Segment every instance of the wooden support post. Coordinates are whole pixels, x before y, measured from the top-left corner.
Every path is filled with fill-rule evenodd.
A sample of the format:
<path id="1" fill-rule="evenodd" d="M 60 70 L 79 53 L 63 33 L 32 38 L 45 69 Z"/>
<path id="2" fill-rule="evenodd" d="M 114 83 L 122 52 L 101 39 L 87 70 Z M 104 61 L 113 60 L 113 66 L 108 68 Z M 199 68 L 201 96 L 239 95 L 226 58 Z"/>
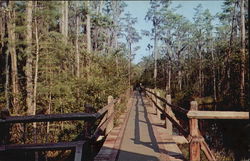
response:
<path id="1" fill-rule="evenodd" d="M 1 124 L 0 127 L 0 145 L 4 145 L 7 144 L 10 138 L 10 132 L 9 134 L 10 124 L 8 123 L 4 123 L 6 124 Z M 10 116 L 10 113 L 8 109 L 2 109 L 4 110 L 0 111 L 0 119 L 6 120 L 5 119 Z"/>
<path id="2" fill-rule="evenodd" d="M 153 97 L 152 93 L 148 93 L 151 99 L 153 99 Z M 152 89 L 150 89 L 150 92 L 152 92 Z"/>
<path id="3" fill-rule="evenodd" d="M 152 98 L 155 103 L 157 104 L 157 97 L 156 99 L 155 95 L 152 94 Z M 155 112 L 157 116 L 157 109 L 154 103 L 153 104 L 153 109 L 155 109 Z M 152 89 L 152 92 L 155 93 L 155 91 L 156 90 Z"/>
<path id="4" fill-rule="evenodd" d="M 171 135 L 173 134 L 173 130 L 172 123 L 166 116 L 165 123 L 165 125 L 167 129 L 168 134 Z M 168 115 L 170 115 L 171 111 L 172 111 L 170 106 L 169 107 L 166 103 L 166 110 L 165 110 Z M 171 104 L 171 95 L 167 95 L 166 98 L 167 102 L 170 104 Z"/>
<path id="5" fill-rule="evenodd" d="M 111 116 L 112 118 L 111 119 L 107 126 L 105 134 L 107 135 L 113 128 L 114 124 L 114 117 L 112 117 L 113 112 L 114 114 L 114 108 L 113 97 L 112 96 L 108 96 L 108 104 L 112 104 L 108 110 L 107 114 L 107 118 L 108 120 Z"/>
<path id="6" fill-rule="evenodd" d="M 92 123 L 89 121 L 85 121 L 84 124 L 84 138 L 89 138 L 91 135 L 91 129 Z M 93 108 L 91 105 L 87 104 L 84 105 L 85 109 L 85 112 L 90 114 L 92 112 L 92 108 Z"/>
<path id="7" fill-rule="evenodd" d="M 158 100 L 156 96 L 155 99 L 156 97 L 156 102 L 158 107 L 156 107 L 157 115 L 158 118 L 161 119 L 161 111 L 157 108 L 161 108 L 160 100 L 159 99 Z M 156 93 L 156 94 L 159 98 L 160 96 L 160 94 L 158 90 Z"/>
<path id="8" fill-rule="evenodd" d="M 83 144 L 77 144 L 75 150 L 75 156 L 74 161 L 82 161 L 82 154 L 83 148 Z"/>
<path id="9" fill-rule="evenodd" d="M 200 161 L 200 140 L 201 140 L 199 136 L 198 121 L 197 119 L 190 119 L 189 122 L 190 134 L 192 138 L 190 144 L 190 161 Z M 195 101 L 193 101 L 189 104 L 191 105 L 190 110 L 193 111 L 197 111 L 198 109 L 198 103 Z"/>

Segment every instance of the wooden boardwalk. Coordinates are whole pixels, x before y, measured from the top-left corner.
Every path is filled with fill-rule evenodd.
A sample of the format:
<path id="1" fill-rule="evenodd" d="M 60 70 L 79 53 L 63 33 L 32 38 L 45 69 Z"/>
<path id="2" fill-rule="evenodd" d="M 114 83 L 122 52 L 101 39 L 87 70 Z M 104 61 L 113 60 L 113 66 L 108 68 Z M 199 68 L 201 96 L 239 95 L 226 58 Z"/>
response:
<path id="1" fill-rule="evenodd" d="M 123 129 L 123 137 L 120 138 L 120 146 L 115 146 L 120 149 L 112 149 L 109 145 L 104 143 L 102 150 L 100 152 L 103 156 L 97 156 L 96 160 L 106 160 L 129 161 L 168 161 L 176 161 L 183 160 L 182 154 L 180 150 L 174 141 L 171 135 L 168 134 L 166 129 L 163 127 L 164 121 L 160 120 L 155 113 L 155 111 L 147 98 L 142 96 L 137 92 L 135 92 L 133 97 L 131 106 L 131 110 L 128 114 L 127 120 L 126 126 L 124 131 Z M 116 153 L 116 157 L 110 158 L 115 155 L 111 153 Z M 118 142 L 119 139 L 113 142 Z"/>
<path id="2" fill-rule="evenodd" d="M 189 143 L 189 156 L 188 160 L 195 161 L 200 160 L 201 149 L 208 160 L 215 161 L 215 156 L 209 147 L 204 138 L 200 133 L 198 123 L 199 119 L 249 119 L 249 112 L 227 111 L 199 111 L 197 101 L 190 101 L 190 109 L 185 108 L 171 104 L 171 96 L 167 94 L 166 98 L 161 98 L 159 92 L 152 89 L 144 89 L 148 97 L 142 96 L 139 92 L 134 92 L 131 97 L 131 91 L 127 89 L 126 96 L 129 98 L 126 111 L 116 120 L 118 124 L 114 128 L 114 123 L 115 105 L 120 103 L 120 98 L 115 99 L 111 96 L 108 97 L 108 104 L 103 107 L 95 113 L 87 113 L 81 112 L 75 113 L 42 115 L 22 116 L 10 116 L 9 110 L 2 110 L 0 114 L 0 153 L 4 156 L 5 152 L 13 152 L 17 150 L 28 151 L 46 151 L 62 149 L 73 149 L 75 153 L 75 161 L 90 160 L 92 148 L 97 141 L 106 138 L 102 147 L 94 159 L 96 161 L 141 161 L 176 161 L 185 160 L 180 150 L 175 142 Z M 11 134 L 10 124 L 21 123 L 25 129 L 27 123 L 40 122 L 63 121 L 69 120 L 80 120 L 85 121 L 83 127 L 85 130 L 84 137 L 77 141 L 73 141 L 52 143 L 48 142 L 44 143 L 26 143 L 26 130 L 23 131 L 23 144 L 9 144 L 8 139 Z M 189 119 L 189 131 L 181 125 L 175 116 L 172 110 L 181 113 Z M 172 123 L 183 136 L 173 136 Z M 94 123 L 99 120 L 98 127 L 93 127 Z M 165 117 L 164 120 L 160 120 L 160 116 Z M 168 128 L 165 128 L 165 122 Z"/>

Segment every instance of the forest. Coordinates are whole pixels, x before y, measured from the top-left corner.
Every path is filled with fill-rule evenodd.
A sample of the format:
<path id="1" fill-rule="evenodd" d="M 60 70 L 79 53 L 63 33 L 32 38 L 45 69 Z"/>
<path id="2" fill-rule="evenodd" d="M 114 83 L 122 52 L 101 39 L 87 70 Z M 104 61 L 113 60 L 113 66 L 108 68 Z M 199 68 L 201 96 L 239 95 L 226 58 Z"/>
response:
<path id="1" fill-rule="evenodd" d="M 174 104 L 185 106 L 188 110 L 190 100 L 194 99 L 198 100 L 201 109 L 212 110 L 247 111 L 249 106 L 249 33 L 248 0 L 223 0 L 222 11 L 213 16 L 208 9 L 198 3 L 194 9 L 195 13 L 192 21 L 177 12 L 182 6 L 172 7 L 170 1 L 150 1 L 150 6 L 144 19 L 154 27 L 139 32 L 136 28 L 137 18 L 130 13 L 125 11 L 127 1 L 108 1 L 0 1 L 0 110 L 8 109 L 13 116 L 21 116 L 43 114 L 70 113 L 83 111 L 86 104 L 92 104 L 97 110 L 107 103 L 107 96 L 119 97 L 129 88 L 139 83 L 146 87 L 159 89 L 163 95 L 171 94 Z M 211 135 L 206 138 L 214 143 L 213 148 L 218 150 L 218 155 L 225 156 L 224 160 L 235 158 L 241 159 L 249 157 L 249 138 L 247 134 L 248 122 L 218 121 L 204 122 L 201 130 L 204 134 L 213 129 L 207 127 L 215 126 Z M 73 139 L 79 129 L 70 121 L 65 123 L 40 125 L 46 127 L 45 133 L 53 140 L 68 139 Z M 137 44 L 144 37 L 149 37 L 153 43 L 147 46 L 148 54 L 137 64 L 132 61 L 136 55 L 136 51 L 140 48 Z M 22 142 L 18 133 L 24 129 L 18 126 L 14 126 L 12 142 Z M 242 144 L 236 146 L 236 136 L 242 136 L 240 141 Z M 64 133 L 59 133 L 57 129 L 64 129 Z M 236 130 L 240 131 L 236 134 L 231 132 Z M 218 140 L 217 135 L 224 136 Z M 214 19 L 219 22 L 215 26 Z M 224 126 L 224 130 L 219 129 Z"/>

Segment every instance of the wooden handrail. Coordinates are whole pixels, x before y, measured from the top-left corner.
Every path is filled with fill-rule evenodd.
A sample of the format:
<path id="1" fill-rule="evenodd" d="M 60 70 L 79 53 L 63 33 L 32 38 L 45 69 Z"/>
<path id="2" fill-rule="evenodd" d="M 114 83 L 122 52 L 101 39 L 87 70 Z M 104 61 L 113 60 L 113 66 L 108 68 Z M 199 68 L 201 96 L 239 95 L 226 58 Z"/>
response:
<path id="1" fill-rule="evenodd" d="M 108 96 L 108 104 L 99 110 L 95 113 L 89 114 L 91 113 L 85 113 L 81 112 L 77 113 L 57 114 L 34 115 L 26 116 L 10 116 L 8 110 L 0 111 L 0 126 L 1 130 L 0 135 L 0 151 L 19 150 L 31 150 L 38 151 L 40 150 L 45 151 L 50 150 L 71 149 L 75 149 L 75 161 L 79 161 L 82 160 L 82 155 L 83 145 L 88 142 L 99 136 L 99 131 L 105 131 L 105 134 L 107 134 L 113 129 L 114 123 L 114 104 L 120 102 L 120 99 L 115 99 L 114 100 L 112 96 Z M 87 131 L 88 132 L 84 133 L 88 135 L 85 140 L 73 142 L 50 143 L 34 144 L 15 144 L 9 145 L 5 142 L 7 134 L 9 134 L 9 129 L 10 123 L 24 123 L 24 127 L 28 123 L 37 122 L 41 122 L 64 121 L 69 121 L 71 120 L 84 120 L 87 126 Z M 97 119 L 102 119 L 92 135 L 89 135 L 89 130 L 93 124 Z"/>
<path id="2" fill-rule="evenodd" d="M 156 94 L 146 89 L 143 89 L 146 91 L 152 94 L 158 99 L 172 108 L 172 109 L 180 112 L 185 114 L 189 113 L 187 112 L 189 111 L 181 107 L 171 104 L 165 99 L 156 95 Z"/>
<path id="3" fill-rule="evenodd" d="M 69 113 L 67 114 L 53 114 L 39 115 L 21 116 L 9 116 L 4 119 L 0 119 L 0 124 L 7 123 L 23 123 L 40 122 L 45 122 L 60 121 L 77 120 L 84 120 L 88 121 L 91 120 L 95 120 L 96 118 L 96 114 L 82 113 Z"/>
<path id="4" fill-rule="evenodd" d="M 249 119 L 249 112 L 227 111 L 198 111 L 198 105 L 196 101 L 192 101 L 190 111 L 189 111 L 178 106 L 173 105 L 163 98 L 159 97 L 160 96 L 156 94 L 150 90 L 146 89 L 144 89 L 146 94 L 151 100 L 154 106 L 173 123 L 187 139 L 190 143 L 190 160 L 193 161 L 200 160 L 200 149 L 203 150 L 208 160 L 215 161 L 216 159 L 214 155 L 205 141 L 205 140 L 202 136 L 199 130 L 198 123 L 198 119 Z M 157 100 L 159 100 L 165 103 L 169 106 L 174 110 L 178 111 L 185 114 L 189 119 L 189 123 L 190 134 L 184 130 L 184 128 L 175 120 L 163 110 L 159 107 L 159 104 L 157 104 Z M 155 100 L 152 98 L 150 97 L 153 97 L 157 99 Z"/>
<path id="5" fill-rule="evenodd" d="M 90 121 L 99 119 L 101 117 L 105 114 L 106 114 L 108 110 L 117 100 L 114 100 L 105 106 L 96 113 L 93 113 L 93 114 L 81 112 L 77 113 L 56 114 L 46 114 L 38 115 L 20 116 L 7 116 L 3 119 L 0 119 L 0 124 L 13 123 L 23 123 L 42 122 L 46 122 L 61 121 L 80 120 Z"/>
<path id="6" fill-rule="evenodd" d="M 159 109 L 160 112 L 165 116 L 175 125 L 182 135 L 183 135 L 187 138 L 189 135 L 189 133 L 176 121 L 170 116 L 162 109 L 158 106 L 156 102 L 150 97 L 149 97 L 157 109 Z"/>
<path id="7" fill-rule="evenodd" d="M 249 119 L 249 112 L 244 112 L 228 111 L 189 111 L 187 114 L 188 118 L 203 119 Z"/>

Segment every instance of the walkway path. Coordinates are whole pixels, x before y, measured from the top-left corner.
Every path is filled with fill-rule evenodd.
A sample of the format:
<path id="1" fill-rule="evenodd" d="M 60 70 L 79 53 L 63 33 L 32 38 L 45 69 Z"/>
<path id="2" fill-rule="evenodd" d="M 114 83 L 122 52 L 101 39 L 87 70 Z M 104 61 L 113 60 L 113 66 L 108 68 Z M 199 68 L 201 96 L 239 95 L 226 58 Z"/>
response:
<path id="1" fill-rule="evenodd" d="M 125 131 L 120 149 L 120 151 L 117 161 L 147 161 L 176 160 L 180 160 L 181 156 L 181 153 L 170 135 L 169 137 L 163 127 L 163 122 L 159 118 L 158 121 L 154 112 L 154 111 L 145 97 L 142 97 L 139 93 L 135 93 L 134 105 L 132 108 Z M 160 134 L 166 135 L 163 138 Z M 170 149 L 165 150 L 169 147 Z"/>
<path id="2" fill-rule="evenodd" d="M 101 149 L 98 154 L 95 158 L 95 161 L 180 161 L 184 160 L 182 154 L 180 150 L 173 139 L 173 136 L 168 134 L 167 130 L 163 127 L 164 121 L 159 119 L 155 112 L 150 101 L 145 97 L 141 96 L 138 92 L 134 92 L 134 95 L 130 99 L 128 104 L 128 108 L 124 115 L 120 118 L 119 125 L 112 130 L 107 137 Z"/>
<path id="3" fill-rule="evenodd" d="M 145 161 L 158 161 L 160 156 L 160 154 L 158 146 L 156 143 L 156 139 L 154 134 L 153 131 L 152 125 L 150 123 L 145 106 L 143 106 L 142 98 L 137 92 L 135 101 L 136 101 L 135 105 L 131 110 L 127 125 L 120 150 L 118 161 L 140 161 L 138 160 Z"/>

